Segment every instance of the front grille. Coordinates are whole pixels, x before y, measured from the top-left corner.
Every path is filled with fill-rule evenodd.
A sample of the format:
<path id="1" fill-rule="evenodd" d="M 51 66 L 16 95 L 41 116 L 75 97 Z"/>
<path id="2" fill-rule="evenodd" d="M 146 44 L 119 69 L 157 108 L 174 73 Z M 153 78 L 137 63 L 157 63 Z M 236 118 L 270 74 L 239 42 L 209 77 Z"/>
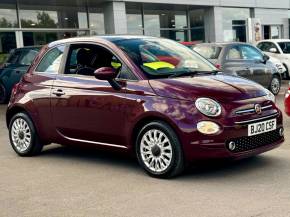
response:
<path id="1" fill-rule="evenodd" d="M 235 153 L 248 151 L 261 147 L 272 144 L 282 139 L 282 137 L 280 134 L 280 129 L 275 129 L 277 130 L 265 133 L 259 135 L 244 137 L 237 138 L 230 141 L 227 141 L 227 149 L 232 152 Z M 234 142 L 235 146 L 235 147 L 232 151 L 229 147 L 230 142 Z"/>

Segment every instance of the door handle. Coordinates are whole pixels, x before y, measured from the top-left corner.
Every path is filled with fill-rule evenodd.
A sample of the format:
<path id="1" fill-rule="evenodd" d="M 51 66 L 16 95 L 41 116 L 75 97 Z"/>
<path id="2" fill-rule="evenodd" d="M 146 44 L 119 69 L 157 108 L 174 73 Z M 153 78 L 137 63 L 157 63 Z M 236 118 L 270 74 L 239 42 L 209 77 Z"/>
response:
<path id="1" fill-rule="evenodd" d="M 63 95 L 65 95 L 65 91 L 64 93 L 63 90 L 59 89 L 57 90 L 55 90 L 51 93 L 59 97 Z"/>

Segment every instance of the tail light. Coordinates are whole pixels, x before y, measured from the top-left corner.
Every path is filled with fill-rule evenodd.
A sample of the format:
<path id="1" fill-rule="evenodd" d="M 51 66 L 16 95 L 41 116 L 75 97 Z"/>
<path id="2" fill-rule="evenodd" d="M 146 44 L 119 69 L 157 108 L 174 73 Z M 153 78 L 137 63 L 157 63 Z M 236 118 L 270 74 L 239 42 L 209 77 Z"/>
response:
<path id="1" fill-rule="evenodd" d="M 215 67 L 220 70 L 222 66 L 220 65 L 222 64 L 215 64 Z"/>
<path id="2" fill-rule="evenodd" d="M 16 95 L 18 91 L 18 87 L 20 86 L 20 83 L 18 83 L 14 85 L 11 92 L 11 99 Z"/>
<path id="3" fill-rule="evenodd" d="M 287 92 L 286 90 L 286 94 L 285 98 L 288 98 L 290 95 L 290 86 Z"/>

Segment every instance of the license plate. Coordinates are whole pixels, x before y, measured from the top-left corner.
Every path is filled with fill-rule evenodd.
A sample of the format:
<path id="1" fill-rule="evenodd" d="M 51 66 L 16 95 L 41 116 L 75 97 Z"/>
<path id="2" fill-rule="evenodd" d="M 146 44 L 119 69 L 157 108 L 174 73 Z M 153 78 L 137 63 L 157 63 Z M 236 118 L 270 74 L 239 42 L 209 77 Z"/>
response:
<path id="1" fill-rule="evenodd" d="M 251 136 L 260 134 L 275 130 L 276 128 L 276 119 L 273 119 L 269 120 L 252 124 L 248 125 L 248 136 Z"/>

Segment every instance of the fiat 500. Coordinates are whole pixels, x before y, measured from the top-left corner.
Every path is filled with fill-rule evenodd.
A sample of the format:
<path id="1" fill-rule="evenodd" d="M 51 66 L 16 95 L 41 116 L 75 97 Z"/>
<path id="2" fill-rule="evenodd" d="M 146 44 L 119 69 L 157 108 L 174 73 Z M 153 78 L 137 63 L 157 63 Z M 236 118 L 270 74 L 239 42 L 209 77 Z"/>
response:
<path id="1" fill-rule="evenodd" d="M 40 153 L 44 145 L 55 143 L 66 145 L 88 145 L 125 151 L 135 154 L 140 164 L 150 176 L 166 178 L 180 174 L 188 164 L 198 160 L 213 158 L 224 158 L 239 159 L 259 154 L 277 147 L 284 141 L 281 111 L 275 106 L 275 98 L 272 93 L 255 82 L 242 78 L 225 75 L 217 70 L 214 66 L 198 54 L 182 45 L 171 40 L 144 36 L 104 36 L 100 37 L 66 39 L 54 42 L 44 46 L 21 81 L 13 89 L 6 116 L 11 144 L 16 153 L 22 156 L 32 156 Z"/>

